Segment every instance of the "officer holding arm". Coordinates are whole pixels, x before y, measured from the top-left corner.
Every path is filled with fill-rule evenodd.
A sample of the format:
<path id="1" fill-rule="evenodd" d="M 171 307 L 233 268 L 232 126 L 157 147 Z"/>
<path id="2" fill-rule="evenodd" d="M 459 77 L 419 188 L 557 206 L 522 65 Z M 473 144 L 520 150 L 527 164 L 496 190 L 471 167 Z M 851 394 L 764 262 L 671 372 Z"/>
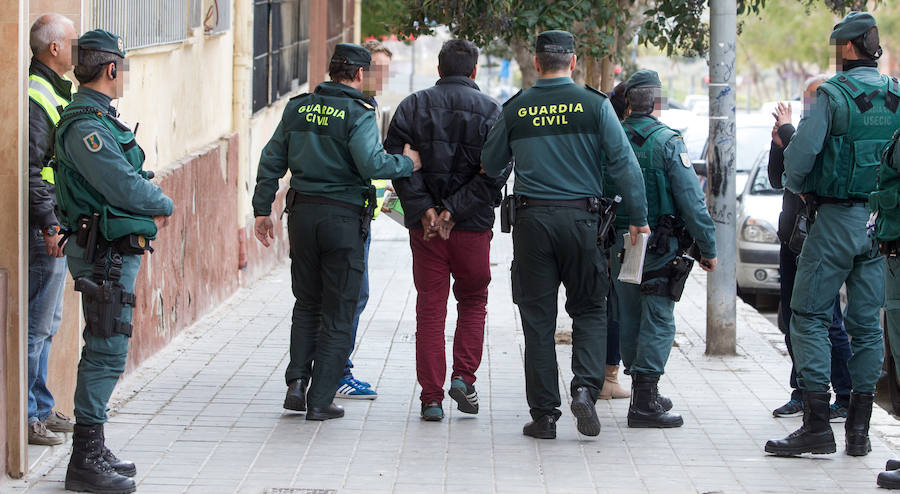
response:
<path id="1" fill-rule="evenodd" d="M 883 359 L 883 345 L 879 314 L 884 300 L 885 275 L 884 260 L 867 232 L 869 194 L 874 190 L 882 150 L 900 124 L 898 80 L 879 74 L 876 60 L 882 55 L 875 20 L 869 13 L 853 11 L 834 27 L 830 39 L 836 50 L 838 73 L 819 87 L 816 100 L 801 120 L 796 132 L 784 152 L 786 188 L 819 205 L 815 219 L 797 262 L 797 270 L 791 304 L 790 330 L 799 383 L 804 399 L 803 426 L 784 439 L 768 441 L 764 451 L 777 455 L 821 454 L 836 452 L 836 446 L 829 420 L 831 355 L 827 329 L 831 323 L 835 297 L 846 282 L 848 300 L 844 321 L 854 354 L 849 362 L 852 390 L 845 427 L 846 454 L 863 457 L 871 450 L 868 433 L 876 383 L 880 376 Z"/>
<path id="2" fill-rule="evenodd" d="M 365 267 L 364 244 L 376 203 L 375 188 L 370 184 L 373 178 L 389 179 L 409 176 L 418 167 L 409 157 L 385 153 L 379 138 L 374 109 L 361 91 L 365 74 L 371 63 L 371 54 L 359 45 L 340 43 L 336 47 L 329 66 L 330 81 L 321 83 L 312 94 L 303 94 L 290 100 L 272 137 L 262 152 L 253 199 L 256 238 L 267 247 L 274 236 L 271 208 L 280 179 L 291 170 L 290 189 L 286 202 L 291 259 L 292 288 L 296 301 L 293 312 L 290 345 L 290 360 L 285 376 L 288 388 L 284 404 L 286 410 L 307 411 L 306 419 L 318 421 L 342 417 L 345 411 L 332 402 L 352 346 L 354 317 Z"/>
<path id="3" fill-rule="evenodd" d="M 173 210 L 173 202 L 143 172 L 144 154 L 131 129 L 119 120 L 110 102 L 124 93 L 124 49 L 121 37 L 103 30 L 93 30 L 79 37 L 75 75 L 81 85 L 71 104 L 61 113 L 56 135 L 57 165 L 56 181 L 58 206 L 62 225 L 76 236 L 64 246 L 76 291 L 81 291 L 86 324 L 74 398 L 76 423 L 73 436 L 73 448 L 66 476 L 65 489 L 92 492 L 134 492 L 134 463 L 119 460 L 104 444 L 104 425 L 108 400 L 119 377 L 124 370 L 132 328 L 132 309 L 135 304 L 134 287 L 143 254 L 157 234 L 157 222 L 162 225 Z"/>
<path id="4" fill-rule="evenodd" d="M 522 429 L 525 435 L 545 439 L 556 438 L 556 422 L 560 416 L 555 339 L 558 288 L 561 282 L 567 289 L 566 309 L 573 320 L 572 409 L 580 433 L 591 436 L 599 435 L 600 424 L 594 407 L 605 379 L 606 321 L 606 300 L 608 289 L 608 265 L 604 250 L 597 243 L 603 177 L 600 166 L 605 153 L 609 173 L 621 192 L 631 220 L 629 229 L 634 237 L 641 232 L 649 233 L 646 201 L 640 169 L 608 97 L 592 88 L 576 86 L 570 77 L 576 63 L 574 37 L 566 31 L 546 31 L 537 36 L 535 66 L 540 76 L 535 85 L 507 101 L 497 122 L 490 131 L 481 155 L 485 172 L 493 178 L 504 172 L 511 158 L 515 158 L 515 200 L 517 213 L 513 230 L 514 259 L 511 269 L 513 300 L 519 307 L 525 338 L 526 395 L 533 420 Z"/>
<path id="5" fill-rule="evenodd" d="M 648 205 L 647 219 L 652 231 L 644 263 L 642 284 L 618 282 L 621 263 L 619 255 L 623 250 L 623 237 L 617 237 L 611 260 L 615 295 L 617 299 L 621 354 L 626 370 L 632 377 L 632 395 L 628 415 L 628 427 L 649 428 L 680 427 L 683 423 L 682 416 L 667 411 L 673 407 L 669 399 L 658 395 L 658 382 L 665 368 L 675 337 L 674 305 L 679 299 L 694 261 L 683 254 L 694 239 L 701 251 L 701 267 L 708 272 L 714 270 L 716 265 L 715 227 L 706 207 L 704 196 L 692 167 L 681 135 L 658 120 L 661 85 L 657 72 L 650 70 L 639 70 L 626 82 L 624 91 L 630 113 L 622 123 L 642 170 Z M 618 229 L 629 223 L 629 217 L 623 214 L 616 218 Z"/>

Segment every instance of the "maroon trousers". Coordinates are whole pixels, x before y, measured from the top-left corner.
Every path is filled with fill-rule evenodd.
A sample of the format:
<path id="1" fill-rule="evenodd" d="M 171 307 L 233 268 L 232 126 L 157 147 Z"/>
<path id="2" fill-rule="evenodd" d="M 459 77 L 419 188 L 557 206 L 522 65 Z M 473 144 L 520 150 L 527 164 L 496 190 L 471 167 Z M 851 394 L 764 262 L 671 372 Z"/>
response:
<path id="1" fill-rule="evenodd" d="M 444 334 L 451 274 L 453 278 L 453 292 L 457 302 L 458 317 L 453 347 L 453 376 L 461 376 L 466 383 L 473 384 L 482 356 L 488 287 L 491 278 L 489 259 L 491 232 L 452 231 L 448 241 L 436 236 L 427 242 L 422 239 L 423 231 L 414 229 L 409 231 L 412 254 L 414 283 L 418 293 L 416 307 L 417 320 L 416 343 L 417 378 L 422 390 L 420 397 L 422 402 L 442 401 L 444 396 L 443 386 L 446 379 L 445 342 Z"/>

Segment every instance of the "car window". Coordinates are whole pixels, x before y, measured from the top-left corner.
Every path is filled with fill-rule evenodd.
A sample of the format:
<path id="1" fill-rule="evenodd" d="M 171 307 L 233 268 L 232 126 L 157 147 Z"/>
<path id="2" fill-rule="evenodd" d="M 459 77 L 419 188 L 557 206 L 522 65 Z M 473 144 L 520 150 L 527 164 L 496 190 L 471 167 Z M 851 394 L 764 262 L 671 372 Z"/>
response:
<path id="1" fill-rule="evenodd" d="M 753 167 L 754 163 L 760 152 L 770 147 L 772 127 L 754 126 L 738 127 L 736 130 L 737 147 L 736 166 L 736 171 L 740 171 L 749 172 Z"/>
<path id="2" fill-rule="evenodd" d="M 777 195 L 782 193 L 782 191 L 772 187 L 769 181 L 767 169 L 767 164 L 763 162 L 756 170 L 750 190 L 750 195 Z"/>

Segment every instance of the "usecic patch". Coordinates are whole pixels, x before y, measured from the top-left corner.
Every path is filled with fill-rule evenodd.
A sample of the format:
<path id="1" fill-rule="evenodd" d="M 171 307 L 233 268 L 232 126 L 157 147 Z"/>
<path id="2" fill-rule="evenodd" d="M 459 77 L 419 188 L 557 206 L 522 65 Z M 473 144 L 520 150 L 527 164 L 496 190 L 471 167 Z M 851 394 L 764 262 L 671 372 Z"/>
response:
<path id="1" fill-rule="evenodd" d="M 687 153 L 680 153 L 680 157 L 683 165 L 687 168 L 691 168 L 692 164 L 691 163 L 689 157 Z"/>
<path id="2" fill-rule="evenodd" d="M 95 153 L 100 151 L 103 147 L 103 143 L 98 133 L 96 131 L 89 134 L 83 138 L 83 142 L 84 142 L 88 150 Z"/>

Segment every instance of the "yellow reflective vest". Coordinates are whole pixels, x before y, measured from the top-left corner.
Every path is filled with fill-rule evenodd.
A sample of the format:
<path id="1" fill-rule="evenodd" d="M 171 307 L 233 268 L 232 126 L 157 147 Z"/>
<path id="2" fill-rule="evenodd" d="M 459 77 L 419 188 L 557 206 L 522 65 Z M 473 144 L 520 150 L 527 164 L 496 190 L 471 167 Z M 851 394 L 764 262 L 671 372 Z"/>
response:
<path id="1" fill-rule="evenodd" d="M 30 99 L 34 101 L 44 110 L 50 119 L 54 126 L 57 126 L 60 119 L 60 113 L 69 103 L 69 101 L 55 92 L 51 83 L 41 76 L 33 73 L 29 78 L 28 94 Z M 44 166 L 41 171 L 41 176 L 43 180 L 51 184 L 55 183 L 53 167 L 48 166 Z M 62 79 L 69 80 L 64 75 Z"/>

